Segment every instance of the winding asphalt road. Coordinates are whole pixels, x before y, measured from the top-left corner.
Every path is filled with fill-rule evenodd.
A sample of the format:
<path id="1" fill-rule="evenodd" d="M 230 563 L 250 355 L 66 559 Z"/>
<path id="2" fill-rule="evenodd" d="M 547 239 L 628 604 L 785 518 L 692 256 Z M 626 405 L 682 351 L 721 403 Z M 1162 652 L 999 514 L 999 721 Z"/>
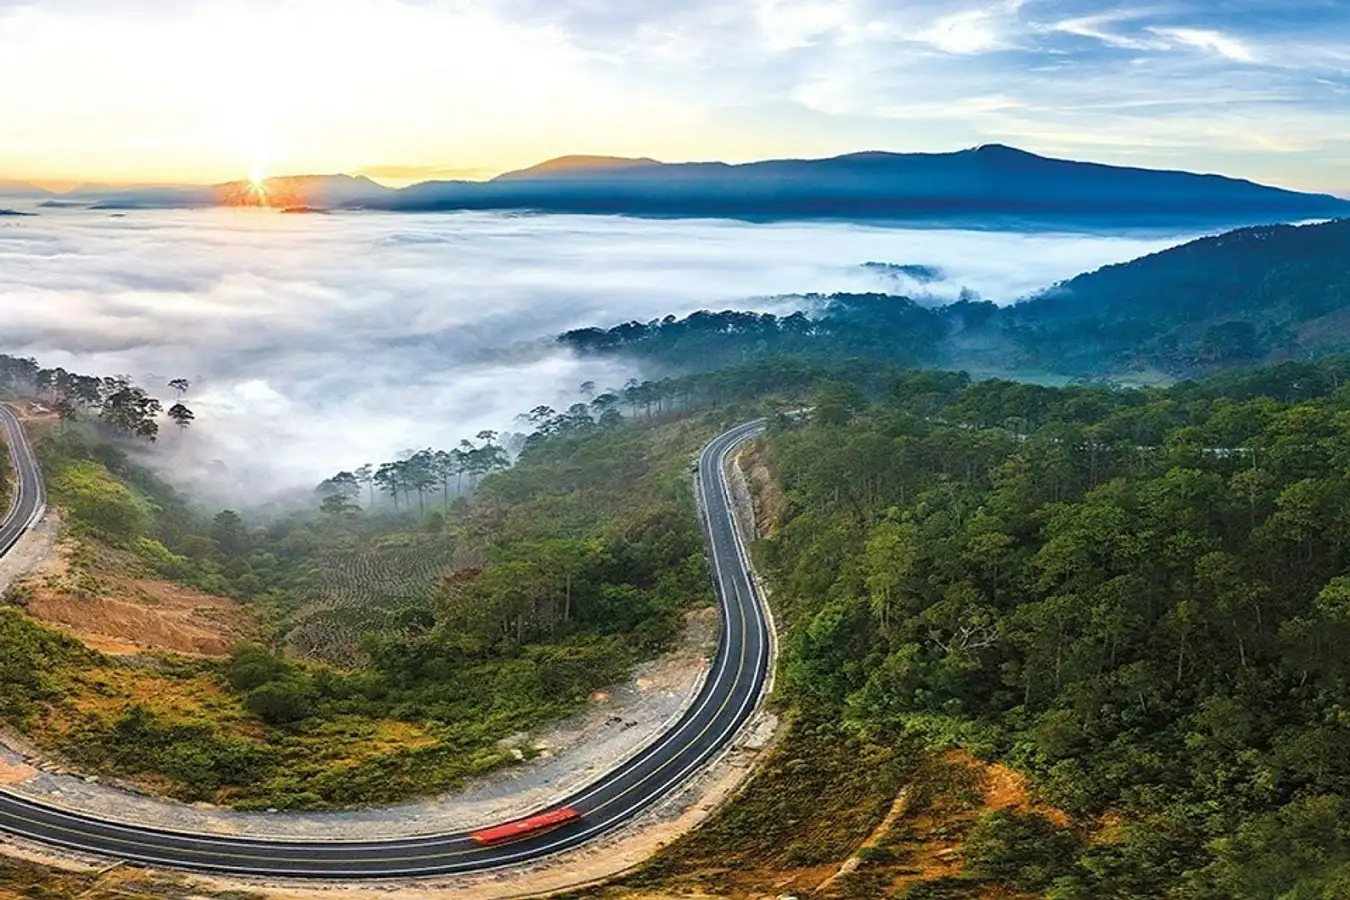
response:
<path id="1" fill-rule="evenodd" d="M 577 847 L 622 825 L 670 794 L 722 750 L 751 715 L 762 694 L 771 662 L 770 638 L 762 601 L 749 573 L 746 551 L 733 523 L 725 470 L 726 458 L 737 445 L 762 431 L 762 420 L 741 425 L 718 436 L 703 449 L 698 462 L 698 488 L 705 515 L 704 526 L 723 619 L 716 655 L 709 675 L 692 705 L 673 727 L 627 763 L 549 809 L 571 807 L 583 818 L 562 828 L 515 843 L 481 848 L 465 833 L 374 841 L 342 841 L 340 833 L 325 841 L 287 841 L 175 832 L 99 819 L 55 808 L 0 790 L 0 831 L 59 847 L 132 862 L 201 871 L 287 878 L 382 878 L 445 875 L 512 866 Z M 46 500 L 37 466 L 12 410 L 3 407 L 0 416 L 21 478 L 14 507 L 0 529 L 3 552 L 41 515 Z"/>
<path id="2" fill-rule="evenodd" d="M 27 530 L 41 518 L 46 508 L 46 495 L 45 486 L 31 448 L 25 436 L 21 425 L 12 408 L 0 403 L 0 425 L 18 476 L 9 511 L 0 526 L 0 556 L 7 554 Z"/>

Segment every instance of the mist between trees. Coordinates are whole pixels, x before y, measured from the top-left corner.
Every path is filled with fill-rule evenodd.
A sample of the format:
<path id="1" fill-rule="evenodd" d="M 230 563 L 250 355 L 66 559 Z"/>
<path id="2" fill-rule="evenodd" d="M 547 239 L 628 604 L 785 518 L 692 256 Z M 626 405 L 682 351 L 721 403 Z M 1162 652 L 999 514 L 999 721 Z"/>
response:
<path id="1" fill-rule="evenodd" d="M 500 433 L 486 429 L 449 450 L 426 449 L 405 453 L 402 459 L 377 464 L 367 463 L 352 470 L 343 470 L 320 483 L 316 489 L 322 512 L 336 517 L 358 513 L 362 504 L 373 509 L 382 501 L 395 510 L 426 512 L 428 497 L 448 508 L 451 498 L 471 492 L 483 476 L 508 467 L 512 460 L 553 439 L 618 428 L 630 421 L 649 422 L 660 418 L 713 408 L 737 398 L 755 396 L 773 388 L 758 378 L 752 382 L 758 390 L 747 391 L 731 382 L 738 372 L 722 372 L 645 381 L 629 378 L 622 387 L 599 389 L 594 381 L 582 382 L 577 391 L 589 401 L 576 403 L 561 412 L 543 404 L 516 416 L 516 423 L 529 431 Z M 784 375 L 781 389 L 789 391 L 801 386 L 804 373 L 812 370 L 804 362 L 783 360 L 764 371 Z"/>
<path id="2" fill-rule="evenodd" d="M 73 373 L 61 368 L 42 368 L 35 359 L 0 354 L 0 385 L 12 393 L 40 401 L 65 423 L 88 418 L 93 420 L 110 436 L 137 438 L 154 442 L 159 435 L 161 414 L 179 428 L 187 428 L 196 418 L 195 413 L 182 401 L 192 386 L 187 379 L 175 378 L 164 385 L 174 391 L 178 399 L 166 409 L 161 401 L 133 382 L 130 376 L 95 376 Z"/>
<path id="3" fill-rule="evenodd" d="M 416 453 L 364 486 L 356 475 L 328 480 L 319 510 L 207 511 L 194 504 L 83 423 L 48 433 L 36 447 L 55 504 L 65 509 L 73 546 L 69 575 L 56 583 L 20 588 L 6 599 L 22 609 L 37 590 L 56 590 L 85 601 L 117 591 L 127 578 L 164 579 L 235 600 L 241 639 L 225 659 L 168 657 L 153 667 L 126 664 L 88 650 L 24 616 L 0 611 L 0 650 L 8 683 L 0 702 L 0 717 L 88 771 L 131 779 L 176 797 L 253 808 L 308 808 L 389 802 L 448 789 L 519 757 L 500 741 L 579 707 L 594 690 L 623 679 L 634 663 L 671 645 L 686 612 L 712 600 L 689 484 L 689 462 L 706 439 L 770 393 L 796 404 L 821 377 L 816 369 L 787 362 L 595 393 L 591 402 L 560 412 L 536 407 L 520 420 L 536 429 L 526 437 L 481 436 L 462 449 L 463 483 L 415 487 Z M 369 505 L 362 510 L 351 497 L 354 484 Z"/>

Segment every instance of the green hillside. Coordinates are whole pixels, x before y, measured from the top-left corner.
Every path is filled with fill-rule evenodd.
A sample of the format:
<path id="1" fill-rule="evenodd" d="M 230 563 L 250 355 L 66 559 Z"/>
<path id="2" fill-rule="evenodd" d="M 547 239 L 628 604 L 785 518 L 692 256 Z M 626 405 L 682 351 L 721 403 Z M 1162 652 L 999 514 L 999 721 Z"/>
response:
<path id="1" fill-rule="evenodd" d="M 558 341 L 584 355 L 626 355 L 664 373 L 708 370 L 750 359 L 792 355 L 823 362 L 858 357 L 909 365 L 1008 374 L 1047 373 L 1065 377 L 1139 379 L 1142 373 L 1171 378 L 1190 377 L 1286 359 L 1314 359 L 1350 350 L 1350 219 L 1319 224 L 1266 226 L 1227 232 L 1078 277 L 1003 309 L 972 296 L 939 308 L 909 298 L 883 294 L 806 295 L 797 299 L 804 311 L 785 316 L 734 311 L 711 312 L 567 332 Z"/>
<path id="2" fill-rule="evenodd" d="M 1148 366 L 1180 374 L 1271 359 L 1342 352 L 1350 342 L 1350 219 L 1315 225 L 1248 228 L 1208 238 L 1078 277 L 1001 313 L 990 322 L 1021 352 L 1022 361 L 1067 372 L 1113 372 Z"/>

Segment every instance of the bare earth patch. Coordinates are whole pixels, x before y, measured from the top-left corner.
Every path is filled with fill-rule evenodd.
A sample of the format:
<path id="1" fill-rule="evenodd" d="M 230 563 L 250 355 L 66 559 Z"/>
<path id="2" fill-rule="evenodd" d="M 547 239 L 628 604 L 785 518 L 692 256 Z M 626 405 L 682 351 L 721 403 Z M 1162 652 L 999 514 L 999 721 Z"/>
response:
<path id="1" fill-rule="evenodd" d="M 753 501 L 755 518 L 759 537 L 770 538 L 776 537 L 780 524 L 784 502 L 781 489 L 772 475 L 765 460 L 760 443 L 750 443 L 736 457 L 736 465 Z"/>
<path id="2" fill-rule="evenodd" d="M 37 768 L 21 763 L 11 764 L 0 758 L 0 786 L 8 786 L 21 784 L 36 776 L 38 772 Z"/>
<path id="3" fill-rule="evenodd" d="M 140 579 L 114 579 L 111 583 L 117 595 L 100 594 L 83 598 L 64 589 L 36 586 L 27 611 L 40 621 L 62 627 L 92 648 L 114 655 L 128 655 L 151 650 L 193 655 L 224 656 L 246 629 L 246 618 L 232 601 L 162 582 Z"/>
<path id="4" fill-rule="evenodd" d="M 1059 827 L 1069 827 L 1071 818 L 1064 811 L 1037 801 L 1032 795 L 1027 777 L 1022 773 L 1001 764 L 986 764 L 961 751 L 952 751 L 945 758 L 949 763 L 971 767 L 982 773 L 986 811 L 995 811 L 1003 809 L 1013 809 L 1023 812 L 1033 812 L 1044 816 Z"/>
<path id="5" fill-rule="evenodd" d="M 1067 827 L 1071 820 L 1064 811 L 1038 801 L 1030 789 L 1026 776 L 1006 766 L 986 763 L 964 751 L 951 750 L 935 760 L 927 780 L 941 786 L 921 803 L 912 803 L 908 794 L 902 795 L 890 817 L 889 834 L 882 836 L 874 835 L 872 842 L 886 844 L 899 851 L 903 858 L 891 890 L 897 890 L 913 883 L 958 875 L 966 864 L 962 854 L 965 835 L 976 821 L 985 814 L 1006 809 L 1043 815 L 1059 827 Z"/>
<path id="6" fill-rule="evenodd" d="M 150 650 L 202 656 L 226 656 L 235 642 L 250 633 L 250 617 L 235 601 L 159 580 L 111 575 L 81 580 L 68 561 L 74 549 L 67 540 L 56 543 L 25 583 L 29 595 L 25 610 L 41 622 L 63 628 L 91 648 L 112 655 L 133 655 Z"/>
<path id="7" fill-rule="evenodd" d="M 61 517 L 57 510 L 49 509 L 42 519 L 6 554 L 0 558 L 0 592 L 21 582 L 36 570 L 52 562 L 57 557 L 56 546 L 62 527 Z"/>

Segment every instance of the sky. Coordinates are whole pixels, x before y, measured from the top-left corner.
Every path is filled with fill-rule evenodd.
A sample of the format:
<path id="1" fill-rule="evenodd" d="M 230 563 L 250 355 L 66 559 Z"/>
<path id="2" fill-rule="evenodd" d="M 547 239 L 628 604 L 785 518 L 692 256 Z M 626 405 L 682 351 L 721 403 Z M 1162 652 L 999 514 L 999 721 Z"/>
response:
<path id="1" fill-rule="evenodd" d="M 1350 0 L 633 0 L 0 0 L 0 177 L 66 187 L 79 182 L 216 182 L 256 175 L 346 171 L 397 184 L 430 178 L 481 178 L 559 155 L 578 153 L 653 157 L 667 161 L 825 156 L 858 150 L 943 151 L 998 141 L 1045 154 L 1133 165 L 1212 171 L 1303 189 L 1350 192 Z"/>
<path id="2" fill-rule="evenodd" d="M 609 216 L 522 216 L 509 214 L 270 216 L 239 210 L 147 211 L 119 219 L 97 211 L 48 209 L 40 216 L 0 225 L 0 326 L 6 352 L 88 374 L 127 373 L 165 400 L 167 380 L 184 376 L 194 383 L 186 399 L 199 418 L 185 434 L 164 422 L 164 435 L 149 460 L 198 495 L 259 501 L 276 489 L 311 486 L 340 469 L 393 459 L 404 449 L 453 446 L 482 429 L 521 429 L 514 416 L 543 402 L 566 409 L 584 380 L 615 388 L 640 372 L 619 361 L 577 358 L 551 339 L 565 329 L 688 313 L 701 308 L 785 311 L 811 305 L 802 292 L 930 290 L 939 299 L 954 299 L 964 286 L 996 302 L 1010 301 L 1079 272 L 1158 250 L 1190 235 L 1078 235 L 892 228 L 836 223 L 751 224 L 716 220 L 648 220 Z M 931 265 L 946 273 L 941 281 L 923 287 L 864 262 Z"/>

